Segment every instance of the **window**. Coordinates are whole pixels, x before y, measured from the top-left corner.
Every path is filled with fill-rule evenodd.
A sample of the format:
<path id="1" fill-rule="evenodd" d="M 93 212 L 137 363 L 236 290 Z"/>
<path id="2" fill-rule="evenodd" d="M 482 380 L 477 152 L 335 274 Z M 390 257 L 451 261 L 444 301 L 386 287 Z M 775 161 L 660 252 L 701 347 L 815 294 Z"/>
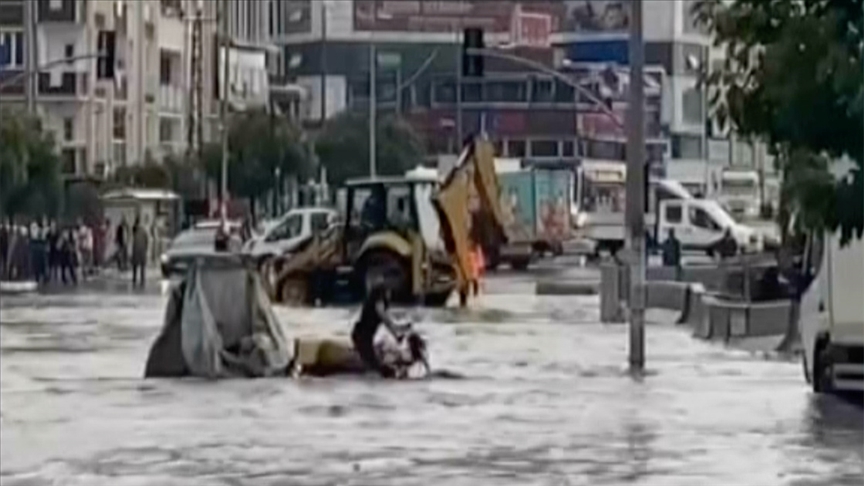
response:
<path id="1" fill-rule="evenodd" d="M 558 157 L 558 140 L 533 140 L 531 143 L 531 157 Z"/>
<path id="2" fill-rule="evenodd" d="M 526 142 L 522 140 L 511 140 L 507 142 L 507 152 L 508 157 L 526 157 Z"/>
<path id="3" fill-rule="evenodd" d="M 522 81 L 492 81 L 487 83 L 486 88 L 486 100 L 490 102 L 527 102 L 527 84 Z"/>
<path id="4" fill-rule="evenodd" d="M 588 140 L 587 143 L 586 152 L 585 156 L 589 158 L 619 161 L 624 161 L 626 158 L 626 144 L 622 142 L 599 141 L 593 140 Z"/>
<path id="5" fill-rule="evenodd" d="M 299 214 L 294 214 L 287 217 L 287 219 L 273 229 L 267 237 L 267 241 L 275 241 L 293 238 L 300 235 L 302 229 L 303 217 Z"/>
<path id="6" fill-rule="evenodd" d="M 671 204 L 666 206 L 665 218 L 668 223 L 679 224 L 682 222 L 682 216 L 683 211 L 681 206 L 677 204 Z"/>
<path id="7" fill-rule="evenodd" d="M 171 120 L 167 118 L 160 118 L 159 123 L 159 138 L 160 142 L 171 142 L 173 139 L 173 133 Z"/>
<path id="8" fill-rule="evenodd" d="M 567 140 L 562 143 L 562 157 L 571 157 L 575 156 L 574 146 L 574 142 Z"/>
<path id="9" fill-rule="evenodd" d="M 437 103 L 454 103 L 456 99 L 456 95 L 455 82 L 448 80 L 444 81 L 439 81 L 433 85 L 433 100 Z"/>
<path id="10" fill-rule="evenodd" d="M 540 79 L 535 79 L 533 83 L 531 101 L 534 102 L 550 102 L 554 101 L 554 85 L 552 80 Z"/>
<path id="11" fill-rule="evenodd" d="M 74 118 L 64 118 L 63 123 L 63 139 L 68 142 L 74 139 Z"/>
<path id="12" fill-rule="evenodd" d="M 328 213 L 314 213 L 311 218 L 311 225 L 313 232 L 318 232 L 326 230 L 329 226 L 332 219 Z"/>
<path id="13" fill-rule="evenodd" d="M 67 61 L 66 64 L 71 65 L 73 62 L 69 60 L 70 58 L 74 57 L 74 44 L 66 44 L 64 47 L 64 58 L 68 60 Z"/>
<path id="14" fill-rule="evenodd" d="M 66 148 L 61 151 L 61 157 L 62 169 L 64 174 L 76 174 L 76 162 L 75 158 L 76 154 L 74 148 Z"/>
<path id="15" fill-rule="evenodd" d="M 701 137 L 694 135 L 672 135 L 672 158 L 677 159 L 702 159 L 702 141 Z"/>
<path id="16" fill-rule="evenodd" d="M 689 218 L 691 223 L 696 227 L 715 232 L 721 231 L 721 228 L 717 224 L 704 209 L 697 207 L 693 207 L 689 209 Z"/>
<path id="17" fill-rule="evenodd" d="M 0 31 L 0 67 L 23 67 L 25 63 L 24 54 L 24 37 L 22 31 Z"/>
<path id="18" fill-rule="evenodd" d="M 170 56 L 164 53 L 160 53 L 160 85 L 166 86 L 171 84 L 172 75 L 171 74 L 172 69 L 172 65 Z"/>
<path id="19" fill-rule="evenodd" d="M 125 110 L 121 108 L 114 108 L 113 113 L 113 135 L 114 139 L 125 140 Z"/>
<path id="20" fill-rule="evenodd" d="M 55 11 L 61 10 L 63 7 L 63 1 L 61 0 L 50 0 L 49 3 L 49 9 Z"/>
<path id="21" fill-rule="evenodd" d="M 349 223 L 351 226 L 358 227 L 360 226 L 361 211 L 365 206 L 367 201 L 371 195 L 371 189 L 353 189 L 353 198 L 350 202 L 351 212 L 349 216 Z"/>
<path id="22" fill-rule="evenodd" d="M 691 124 L 700 124 L 704 123 L 703 106 L 704 102 L 701 89 L 693 88 L 685 90 L 682 96 L 682 108 L 683 122 Z"/>
<path id="23" fill-rule="evenodd" d="M 462 98 L 463 102 L 471 103 L 474 102 L 483 102 L 483 93 L 482 84 L 477 82 L 463 82 L 462 87 Z"/>

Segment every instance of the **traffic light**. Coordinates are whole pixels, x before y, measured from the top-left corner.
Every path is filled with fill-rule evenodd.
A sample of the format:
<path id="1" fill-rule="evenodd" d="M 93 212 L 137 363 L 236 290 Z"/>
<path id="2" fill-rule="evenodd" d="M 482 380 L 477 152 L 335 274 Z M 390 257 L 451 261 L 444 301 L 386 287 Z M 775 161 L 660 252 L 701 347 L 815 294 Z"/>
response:
<path id="1" fill-rule="evenodd" d="M 463 76 L 470 77 L 482 77 L 484 72 L 484 59 L 482 55 L 475 53 L 469 53 L 473 49 L 485 49 L 484 38 L 484 32 L 482 28 L 466 28 L 463 32 L 462 72 Z"/>
<path id="2" fill-rule="evenodd" d="M 97 59 L 97 79 L 114 79 L 116 56 L 116 33 L 113 31 L 98 31 L 97 48 L 99 55 Z"/>

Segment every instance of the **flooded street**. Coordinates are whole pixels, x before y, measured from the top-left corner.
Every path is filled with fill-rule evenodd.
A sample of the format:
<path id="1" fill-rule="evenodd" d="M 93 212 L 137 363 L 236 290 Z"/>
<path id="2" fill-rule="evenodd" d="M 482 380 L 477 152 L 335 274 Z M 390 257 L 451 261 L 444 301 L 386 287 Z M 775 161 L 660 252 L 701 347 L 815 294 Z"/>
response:
<path id="1" fill-rule="evenodd" d="M 160 330 L 165 299 L 156 287 L 137 294 L 122 286 L 101 291 L 2 298 L 0 411 L 0 483 L 4 485 L 336 485 L 618 485 L 860 485 L 864 479 L 864 411 L 843 401 L 811 395 L 798 362 L 774 360 L 692 339 L 688 329 L 660 324 L 648 326 L 646 350 L 649 374 L 641 381 L 627 375 L 627 327 L 599 324 L 598 297 L 536 297 L 530 280 L 503 276 L 488 282 L 489 291 L 470 309 L 406 310 L 429 341 L 432 366 L 464 374 L 466 378 L 394 382 L 366 379 L 271 379 L 221 381 L 141 379 L 149 346 Z M 356 309 L 278 309 L 277 314 L 291 336 L 346 334 Z"/>

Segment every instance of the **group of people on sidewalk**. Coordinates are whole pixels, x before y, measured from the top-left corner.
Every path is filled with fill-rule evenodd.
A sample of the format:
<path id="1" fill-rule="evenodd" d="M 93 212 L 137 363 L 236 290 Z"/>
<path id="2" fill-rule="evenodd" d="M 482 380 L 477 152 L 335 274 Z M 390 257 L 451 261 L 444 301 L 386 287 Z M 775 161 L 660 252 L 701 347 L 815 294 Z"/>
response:
<path id="1" fill-rule="evenodd" d="M 131 265 L 133 284 L 144 285 L 145 271 L 149 260 L 157 258 L 150 254 L 151 240 L 158 242 L 162 238 L 155 226 L 149 229 L 138 218 L 130 228 L 124 216 L 114 228 L 106 218 L 101 224 L 89 225 L 80 220 L 74 225 L 61 225 L 54 221 L 34 221 L 27 225 L 0 224 L 0 280 L 19 281 L 34 281 L 42 285 L 52 282 L 59 282 L 65 285 L 73 285 L 94 275 L 101 269 L 115 264 L 119 272 L 126 272 Z"/>
<path id="2" fill-rule="evenodd" d="M 32 280 L 44 285 L 52 281 L 59 281 L 66 285 L 76 285 L 79 278 L 86 278 L 94 273 L 96 237 L 92 228 L 80 221 L 77 225 L 61 226 L 54 221 L 43 220 L 26 226 L 16 226 L 5 223 L 0 226 L 0 280 Z"/>

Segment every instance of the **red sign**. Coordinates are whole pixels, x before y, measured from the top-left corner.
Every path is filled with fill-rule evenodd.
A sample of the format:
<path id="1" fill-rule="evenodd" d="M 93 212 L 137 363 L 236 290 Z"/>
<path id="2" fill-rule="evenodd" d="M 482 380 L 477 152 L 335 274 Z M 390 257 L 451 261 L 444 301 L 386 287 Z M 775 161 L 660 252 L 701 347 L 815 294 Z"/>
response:
<path id="1" fill-rule="evenodd" d="M 378 0 L 354 0 L 354 31 L 424 32 L 457 32 L 466 27 L 480 27 L 491 33 L 511 33 L 515 13 L 520 10 L 525 13 L 546 14 L 550 20 L 550 31 L 557 28 L 558 20 L 564 16 L 566 6 L 559 0 L 540 0 L 520 2 L 504 0 Z M 529 21 L 529 31 L 534 32 L 538 28 L 536 21 Z"/>

